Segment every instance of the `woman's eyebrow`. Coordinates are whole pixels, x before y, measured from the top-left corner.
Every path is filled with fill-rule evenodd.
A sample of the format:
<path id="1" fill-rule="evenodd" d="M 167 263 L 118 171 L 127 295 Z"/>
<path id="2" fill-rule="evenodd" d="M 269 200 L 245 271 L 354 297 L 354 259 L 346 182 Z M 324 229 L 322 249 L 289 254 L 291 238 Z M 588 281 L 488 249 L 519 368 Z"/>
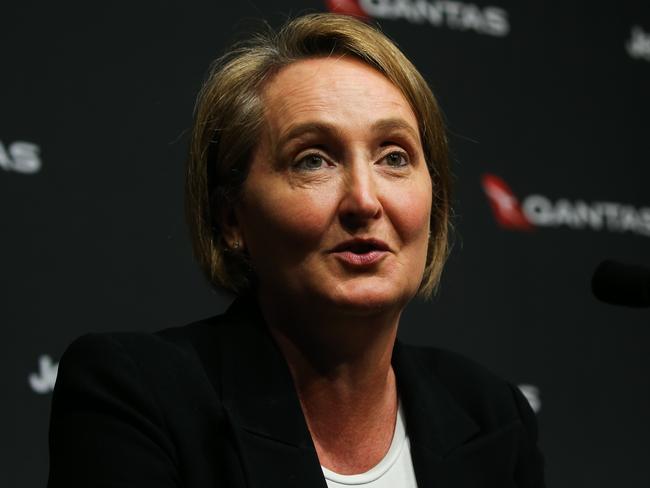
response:
<path id="1" fill-rule="evenodd" d="M 341 131 L 341 129 L 330 123 L 317 121 L 308 121 L 291 126 L 277 139 L 277 147 L 282 147 L 292 140 L 311 134 L 315 134 L 338 135 Z"/>
<path id="2" fill-rule="evenodd" d="M 341 134 L 344 130 L 336 125 L 320 121 L 308 121 L 291 126 L 277 139 L 276 148 L 281 148 L 291 141 L 306 135 L 315 134 L 321 134 L 335 137 Z M 412 137 L 419 142 L 419 133 L 406 120 L 397 117 L 395 118 L 387 118 L 376 121 L 371 125 L 370 130 L 374 132 L 406 131 Z"/>
<path id="3" fill-rule="evenodd" d="M 385 132 L 398 131 L 402 130 L 407 132 L 417 141 L 419 141 L 419 132 L 413 128 L 414 127 L 405 120 L 401 118 L 387 118 L 376 121 L 371 127 L 372 130 L 376 132 Z"/>

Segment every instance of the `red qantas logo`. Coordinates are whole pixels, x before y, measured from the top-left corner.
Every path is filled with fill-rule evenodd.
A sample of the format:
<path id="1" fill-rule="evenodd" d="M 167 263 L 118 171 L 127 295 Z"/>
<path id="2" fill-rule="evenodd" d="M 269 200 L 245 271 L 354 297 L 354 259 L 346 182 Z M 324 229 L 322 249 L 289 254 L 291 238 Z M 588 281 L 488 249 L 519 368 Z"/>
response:
<path id="1" fill-rule="evenodd" d="M 484 174 L 482 177 L 482 185 L 488 199 L 496 220 L 501 227 L 512 230 L 530 231 L 534 228 L 522 210 L 520 203 L 510 188 L 504 180 L 497 176 L 492 174 Z"/>
<path id="2" fill-rule="evenodd" d="M 564 227 L 575 230 L 588 229 L 595 231 L 606 231 L 619 233 L 628 232 L 643 236 L 650 237 L 650 206 L 639 207 L 626 203 L 607 201 L 597 201 L 589 202 L 580 199 L 576 200 L 561 198 L 554 200 L 540 194 L 527 195 L 520 202 L 504 180 L 494 174 L 484 174 L 481 179 L 482 186 L 486 194 L 498 225 L 508 230 L 529 231 L 541 227 Z"/>
<path id="3" fill-rule="evenodd" d="M 329 11 L 333 13 L 348 15 L 354 16 L 365 20 L 369 18 L 368 14 L 363 10 L 359 4 L 359 0 L 326 0 L 326 6 Z"/>
<path id="4" fill-rule="evenodd" d="M 507 36 L 510 30 L 508 11 L 498 6 L 482 6 L 458 0 L 335 0 L 325 0 L 326 7 L 330 12 L 353 16 L 363 20 L 376 19 L 396 20 L 401 19 L 413 24 L 428 24 L 435 27 L 442 27 L 454 30 L 465 31 L 474 31 L 475 33 L 499 37 Z"/>

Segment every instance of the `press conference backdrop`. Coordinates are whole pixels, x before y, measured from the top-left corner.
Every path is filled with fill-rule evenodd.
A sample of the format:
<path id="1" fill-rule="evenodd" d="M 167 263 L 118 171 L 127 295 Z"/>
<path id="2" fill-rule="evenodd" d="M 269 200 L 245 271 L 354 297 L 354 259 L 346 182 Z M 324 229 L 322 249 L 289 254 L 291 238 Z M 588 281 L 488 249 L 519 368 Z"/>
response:
<path id="1" fill-rule="evenodd" d="M 602 259 L 611 258 L 632 264 L 650 265 L 650 3 L 638 0 L 553 2 L 501 0 L 482 2 L 432 0 L 140 2 L 118 5 L 111 2 L 39 2 L 5 1 L 0 29 L 0 184 L 2 307 L 0 435 L 0 487 L 43 487 L 48 472 L 47 436 L 50 401 L 60 355 L 74 338 L 89 331 L 156 330 L 222 312 L 229 299 L 210 290 L 193 262 L 182 212 L 183 168 L 195 95 L 211 61 L 228 45 L 265 20 L 274 26 L 299 13 L 330 10 L 361 15 L 380 26 L 419 67 L 437 94 L 448 122 L 456 186 L 454 201 L 456 242 L 436 298 L 409 306 L 399 335 L 407 342 L 445 347 L 468 355 L 522 388 L 537 411 L 549 487 L 650 487 L 650 310 L 615 307 L 597 302 L 590 293 L 591 272 Z"/>

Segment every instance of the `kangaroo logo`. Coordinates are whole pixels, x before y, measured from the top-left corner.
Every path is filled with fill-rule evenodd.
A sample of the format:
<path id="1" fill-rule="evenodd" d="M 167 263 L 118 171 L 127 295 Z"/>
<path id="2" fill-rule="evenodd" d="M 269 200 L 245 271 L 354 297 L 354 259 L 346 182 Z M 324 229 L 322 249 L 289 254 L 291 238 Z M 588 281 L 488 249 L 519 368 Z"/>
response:
<path id="1" fill-rule="evenodd" d="M 519 201 L 505 181 L 496 175 L 490 174 L 485 174 L 482 178 L 482 185 L 488 199 L 496 220 L 500 226 L 507 229 L 529 231 L 533 229 L 534 227 L 522 211 Z"/>
<path id="2" fill-rule="evenodd" d="M 335 13 L 353 16 L 366 20 L 368 19 L 368 15 L 364 9 L 360 6 L 358 0 L 326 0 L 326 5 L 329 11 Z"/>

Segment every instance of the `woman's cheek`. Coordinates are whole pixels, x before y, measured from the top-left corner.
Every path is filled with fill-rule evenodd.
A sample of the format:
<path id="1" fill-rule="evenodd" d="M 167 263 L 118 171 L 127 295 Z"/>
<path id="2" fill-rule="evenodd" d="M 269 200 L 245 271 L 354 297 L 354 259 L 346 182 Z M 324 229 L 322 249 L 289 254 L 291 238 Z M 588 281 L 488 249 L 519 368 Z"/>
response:
<path id="1" fill-rule="evenodd" d="M 416 239 L 425 234 L 428 241 L 432 199 L 430 186 L 426 185 L 418 185 L 404 191 L 394 192 L 391 202 L 390 210 L 386 208 L 385 210 L 391 213 L 390 218 L 398 233 L 405 243 Z"/>
<path id="2" fill-rule="evenodd" d="M 258 211 L 257 223 L 267 228 L 267 237 L 272 241 L 277 239 L 283 241 L 287 244 L 300 245 L 308 245 L 319 240 L 330 224 L 332 211 L 331 193 L 302 189 L 289 189 L 285 191 L 274 192 L 267 189 L 265 193 L 261 193 L 264 197 L 257 203 Z"/>

